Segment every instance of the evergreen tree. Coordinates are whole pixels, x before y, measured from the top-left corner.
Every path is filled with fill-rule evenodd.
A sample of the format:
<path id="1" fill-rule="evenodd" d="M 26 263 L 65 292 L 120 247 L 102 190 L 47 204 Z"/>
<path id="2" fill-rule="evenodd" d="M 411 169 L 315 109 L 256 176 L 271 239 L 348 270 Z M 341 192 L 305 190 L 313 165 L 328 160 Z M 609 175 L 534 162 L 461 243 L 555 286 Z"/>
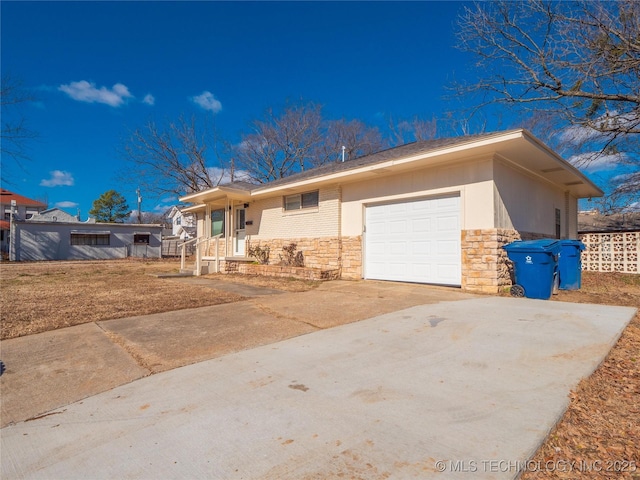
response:
<path id="1" fill-rule="evenodd" d="M 121 194 L 114 190 L 109 190 L 101 195 L 100 197 L 93 202 L 93 206 L 88 215 L 94 216 L 98 222 L 111 223 L 124 223 L 124 220 L 130 216 L 130 210 L 125 199 Z"/>

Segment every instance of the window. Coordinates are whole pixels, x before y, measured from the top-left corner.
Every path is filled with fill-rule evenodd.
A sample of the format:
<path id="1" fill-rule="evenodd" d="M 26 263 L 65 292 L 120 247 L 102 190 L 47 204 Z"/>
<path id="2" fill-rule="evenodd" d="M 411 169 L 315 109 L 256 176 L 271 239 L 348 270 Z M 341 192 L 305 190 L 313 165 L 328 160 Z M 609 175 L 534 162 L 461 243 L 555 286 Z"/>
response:
<path id="1" fill-rule="evenodd" d="M 225 212 L 224 208 L 219 210 L 211 211 L 211 235 L 214 236 L 220 235 L 224 235 L 225 231 Z"/>
<path id="2" fill-rule="evenodd" d="M 555 228 L 556 238 L 559 239 L 561 238 L 561 210 L 559 209 L 555 209 Z"/>
<path id="3" fill-rule="evenodd" d="M 319 193 L 316 189 L 316 191 L 286 196 L 284 198 L 284 207 L 285 211 L 298 210 L 308 208 L 318 207 L 319 201 Z"/>
<path id="4" fill-rule="evenodd" d="M 96 234 L 86 233 L 71 233 L 71 245 L 110 245 L 110 233 L 100 233 Z"/>
<path id="5" fill-rule="evenodd" d="M 138 233 L 134 234 L 134 244 L 147 244 L 147 246 L 150 242 L 150 234 L 144 233 Z"/>
<path id="6" fill-rule="evenodd" d="M 240 208 L 236 209 L 236 230 L 244 230 L 246 225 L 245 220 L 245 209 L 243 208 Z"/>

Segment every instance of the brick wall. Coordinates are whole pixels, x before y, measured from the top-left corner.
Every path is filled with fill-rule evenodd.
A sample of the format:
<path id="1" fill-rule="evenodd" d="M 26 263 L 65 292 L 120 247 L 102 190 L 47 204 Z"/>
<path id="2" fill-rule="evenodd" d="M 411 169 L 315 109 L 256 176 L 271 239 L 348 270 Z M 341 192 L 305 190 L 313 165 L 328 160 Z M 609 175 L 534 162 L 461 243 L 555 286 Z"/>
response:
<path id="1" fill-rule="evenodd" d="M 253 202 L 246 211 L 246 220 L 253 223 L 246 227 L 246 235 L 256 241 L 282 238 L 280 239 L 319 237 L 338 237 L 340 220 L 340 187 L 330 187 L 319 189 L 319 199 L 317 208 L 311 208 L 294 211 L 285 211 L 283 207 L 283 197 L 279 196 Z"/>

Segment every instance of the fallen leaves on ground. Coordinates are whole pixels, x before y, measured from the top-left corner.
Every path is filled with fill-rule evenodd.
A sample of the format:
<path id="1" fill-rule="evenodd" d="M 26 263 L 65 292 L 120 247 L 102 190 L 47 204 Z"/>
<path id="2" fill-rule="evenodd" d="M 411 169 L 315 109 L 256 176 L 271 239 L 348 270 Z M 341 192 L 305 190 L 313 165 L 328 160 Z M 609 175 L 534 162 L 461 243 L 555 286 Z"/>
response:
<path id="1" fill-rule="evenodd" d="M 521 476 L 522 480 L 557 479 L 640 479 L 640 313 L 634 317 L 602 364 L 589 378 L 583 379 L 575 390 L 570 393 L 570 403 L 565 414 L 532 459 L 527 464 L 530 468 Z M 583 272 L 581 291 L 562 291 L 553 300 L 585 303 L 593 303 L 640 307 L 640 276 L 610 273 Z"/>

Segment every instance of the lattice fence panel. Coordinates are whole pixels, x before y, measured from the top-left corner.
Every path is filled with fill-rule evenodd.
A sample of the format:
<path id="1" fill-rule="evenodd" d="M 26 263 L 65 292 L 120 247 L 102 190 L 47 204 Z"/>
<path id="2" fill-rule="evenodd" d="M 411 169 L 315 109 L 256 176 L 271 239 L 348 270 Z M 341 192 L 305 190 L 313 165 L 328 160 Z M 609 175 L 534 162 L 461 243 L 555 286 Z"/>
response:
<path id="1" fill-rule="evenodd" d="M 582 252 L 582 270 L 605 272 L 639 273 L 640 231 L 636 232 L 585 233 L 581 235 L 580 240 L 586 245 L 586 250 Z"/>

